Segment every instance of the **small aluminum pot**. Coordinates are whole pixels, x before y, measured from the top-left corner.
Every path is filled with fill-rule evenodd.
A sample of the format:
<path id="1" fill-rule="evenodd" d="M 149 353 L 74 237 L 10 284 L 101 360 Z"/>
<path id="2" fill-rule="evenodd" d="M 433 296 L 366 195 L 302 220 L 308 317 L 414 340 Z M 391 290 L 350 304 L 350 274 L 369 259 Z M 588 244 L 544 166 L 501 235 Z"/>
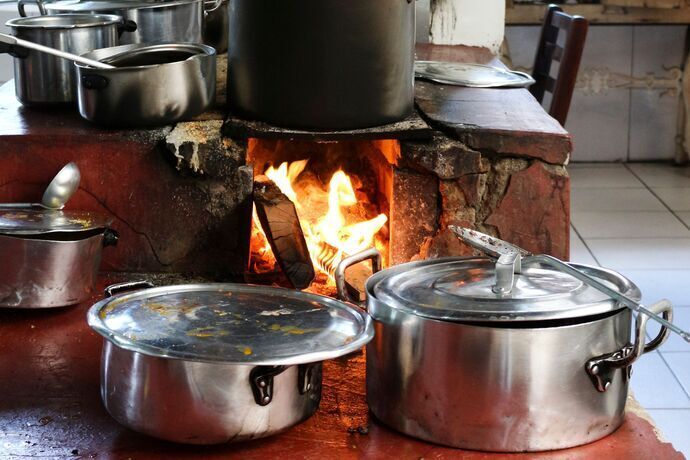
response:
<path id="1" fill-rule="evenodd" d="M 78 86 L 78 105 L 81 116 L 92 122 L 111 127 L 145 127 L 165 125 L 193 117 L 202 113 L 213 105 L 216 91 L 216 54 L 213 48 L 205 45 L 188 43 L 165 43 L 153 45 L 126 45 L 89 52 L 83 56 L 113 65 L 115 69 L 98 69 L 76 63 Z"/>
<path id="2" fill-rule="evenodd" d="M 61 307 L 76 304 L 88 298 L 96 282 L 101 259 L 102 247 L 116 244 L 117 234 L 107 227 L 111 221 L 89 213 L 70 213 L 59 211 L 47 211 L 35 212 L 23 210 L 0 211 L 0 225 L 14 219 L 14 216 L 47 214 L 52 213 L 60 215 L 77 222 L 76 226 L 28 227 L 23 230 L 17 227 L 10 229 L 0 227 L 0 258 L 8 262 L 0 265 L 0 307 L 31 309 Z"/>
<path id="3" fill-rule="evenodd" d="M 67 0 L 52 2 L 44 2 L 40 0 L 18 0 L 25 3 L 38 3 L 42 13 L 50 15 L 68 13 L 113 14 L 120 16 L 136 25 L 136 30 L 122 37 L 121 44 L 128 44 L 162 42 L 180 42 L 201 43 L 203 38 L 202 33 L 205 15 L 219 7 L 221 0 L 165 0 L 159 1 L 95 0 L 85 0 L 81 1 Z"/>
<path id="4" fill-rule="evenodd" d="M 229 0 L 228 72 L 227 99 L 230 110 L 238 115 L 286 127 L 320 130 L 364 128 L 396 122 L 410 115 L 413 111 L 414 83 L 415 4 L 410 0 Z"/>
<path id="5" fill-rule="evenodd" d="M 398 265 L 373 275 L 366 283 L 367 309 L 374 322 L 376 339 L 367 345 L 367 402 L 374 415 L 386 425 L 417 438 L 458 448 L 498 452 L 521 452 L 563 449 L 595 441 L 615 431 L 623 422 L 632 363 L 643 354 L 659 347 L 670 332 L 664 327 L 653 341 L 646 342 L 647 315 L 638 314 L 631 341 L 632 311 L 561 273 L 554 272 L 543 266 L 523 266 L 512 294 L 500 294 L 492 291 L 493 263 L 487 258 L 446 258 Z M 578 265 L 584 271 L 633 298 L 641 297 L 637 287 L 619 274 L 604 269 Z M 673 308 L 666 300 L 647 308 L 671 321 Z"/>
<path id="6" fill-rule="evenodd" d="M 333 299 L 293 290 L 233 284 L 196 284 L 155 287 L 145 281 L 112 286 L 106 290 L 106 296 L 133 290 L 104 300 L 94 305 L 88 313 L 88 324 L 105 338 L 101 366 L 101 396 L 106 409 L 121 424 L 141 433 L 170 441 L 191 444 L 218 444 L 266 437 L 283 431 L 310 417 L 318 408 L 321 397 L 322 361 L 358 350 L 373 337 L 370 318 L 358 309 Z"/>
<path id="7" fill-rule="evenodd" d="M 118 36 L 125 28 L 122 18 L 114 15 L 69 14 L 57 16 L 42 16 L 12 19 L 6 23 L 15 37 L 75 54 L 82 54 L 95 49 L 109 47 L 118 45 Z M 20 50 L 14 52 L 14 72 L 16 97 L 24 105 L 39 105 L 72 103 L 76 102 L 77 86 L 73 67 L 70 61 L 32 50 Z"/>

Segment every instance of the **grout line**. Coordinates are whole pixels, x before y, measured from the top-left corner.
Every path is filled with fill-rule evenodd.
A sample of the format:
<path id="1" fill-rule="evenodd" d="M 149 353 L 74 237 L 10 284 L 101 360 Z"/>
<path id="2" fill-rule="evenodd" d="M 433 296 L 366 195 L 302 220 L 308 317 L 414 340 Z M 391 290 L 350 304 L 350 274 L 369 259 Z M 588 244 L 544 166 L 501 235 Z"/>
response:
<path id="1" fill-rule="evenodd" d="M 664 363 L 670 371 L 676 381 L 680 386 L 682 390 L 685 394 L 688 399 L 689 401 L 690 399 L 690 392 L 688 388 L 687 390 L 679 378 L 676 374 L 673 369 L 669 364 L 664 357 L 662 353 L 658 352 L 660 353 L 658 353 Z"/>
<path id="2" fill-rule="evenodd" d="M 632 134 L 632 111 L 633 99 L 632 97 L 633 93 L 631 88 L 628 88 L 628 99 L 627 142 L 625 155 L 626 163 L 630 161 L 631 140 Z M 631 49 L 630 47 L 631 54 L 630 67 L 630 71 L 629 75 L 633 78 L 634 74 L 635 48 L 635 43 L 636 31 L 635 26 L 631 26 Z"/>
<path id="3" fill-rule="evenodd" d="M 667 203 L 663 201 L 651 187 L 637 174 L 625 163 L 625 168 L 632 174 L 641 182 L 642 182 L 650 193 L 657 198 L 668 211 L 685 227 L 690 231 L 690 225 L 678 216 L 675 211 L 670 208 Z"/>
<path id="4" fill-rule="evenodd" d="M 588 252 L 589 252 L 590 256 L 594 259 L 597 265 L 601 266 L 601 264 L 585 240 L 580 234 L 576 228 L 571 221 L 571 227 Z M 571 248 L 572 246 L 572 241 L 571 243 Z"/>

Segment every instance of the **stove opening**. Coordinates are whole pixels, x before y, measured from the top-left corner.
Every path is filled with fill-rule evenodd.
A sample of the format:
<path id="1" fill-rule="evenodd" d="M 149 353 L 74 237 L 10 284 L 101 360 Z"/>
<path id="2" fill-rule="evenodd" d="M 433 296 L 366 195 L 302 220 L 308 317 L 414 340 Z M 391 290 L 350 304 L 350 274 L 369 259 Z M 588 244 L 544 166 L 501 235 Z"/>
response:
<path id="1" fill-rule="evenodd" d="M 288 234 L 293 246 L 301 246 L 300 241 L 306 242 L 306 250 L 314 271 L 313 281 L 307 290 L 330 295 L 335 293 L 334 271 L 341 259 L 374 246 L 382 253 L 385 267 L 389 258 L 389 217 L 393 167 L 400 153 L 399 141 L 393 140 L 352 140 L 336 142 L 324 142 L 254 139 L 248 141 L 247 160 L 255 169 L 255 206 L 252 227 L 249 280 L 282 284 L 279 279 L 283 276 L 268 238 L 279 239 Z M 273 211 L 266 212 L 261 203 L 262 222 L 257 214 L 257 207 L 260 203 L 257 193 L 257 184 L 275 184 L 282 194 L 278 199 L 275 192 L 270 199 Z M 348 282 L 359 289 L 371 271 L 370 264 L 362 264 L 348 272 Z M 270 231 L 265 231 L 266 218 L 281 221 Z M 287 241 L 282 241 L 281 252 L 298 253 L 300 248 L 285 247 Z M 304 240 L 294 238 L 301 228 Z M 299 224 L 289 221 L 294 219 L 294 212 Z M 286 199 L 295 205 L 293 210 Z M 283 206 L 274 203 L 283 200 Z"/>

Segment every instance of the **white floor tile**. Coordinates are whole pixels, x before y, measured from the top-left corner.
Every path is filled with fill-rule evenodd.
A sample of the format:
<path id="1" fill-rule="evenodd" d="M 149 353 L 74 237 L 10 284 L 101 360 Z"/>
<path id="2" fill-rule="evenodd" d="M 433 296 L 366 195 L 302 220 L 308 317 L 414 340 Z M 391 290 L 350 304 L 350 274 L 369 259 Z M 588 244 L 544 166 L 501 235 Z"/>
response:
<path id="1" fill-rule="evenodd" d="M 690 306 L 690 269 L 686 270 L 638 270 L 622 269 L 621 273 L 635 283 L 640 289 L 642 293 L 642 303 L 647 304 L 666 298 L 676 307 L 685 306 Z"/>
<path id="2" fill-rule="evenodd" d="M 573 211 L 571 218 L 572 224 L 586 241 L 590 238 L 644 238 L 648 237 L 663 238 L 690 237 L 690 231 L 678 218 L 668 211 L 660 212 L 643 212 Z"/>
<path id="3" fill-rule="evenodd" d="M 690 167 L 676 167 L 669 164 L 647 163 L 633 163 L 628 165 L 631 170 L 635 172 L 646 185 L 650 187 L 690 187 Z"/>
<path id="4" fill-rule="evenodd" d="M 598 265 L 596 261 L 581 239 L 579 237 L 571 227 L 570 236 L 570 261 L 573 262 L 591 265 Z"/>
<path id="5" fill-rule="evenodd" d="M 628 269 L 651 270 L 685 270 L 690 269 L 690 238 L 655 239 L 651 238 L 609 239 L 592 239 L 584 238 L 594 255 L 602 266 L 619 270 Z"/>
<path id="6" fill-rule="evenodd" d="M 681 452 L 688 458 L 690 458 L 690 436 L 687 435 L 690 433 L 690 409 L 658 409 L 656 410 L 649 410 L 648 412 L 667 441 L 671 442 L 675 449 Z"/>
<path id="7" fill-rule="evenodd" d="M 582 211 L 665 211 L 667 210 L 661 201 L 654 196 L 647 188 L 573 188 L 571 192 L 571 211 L 575 212 Z"/>
<path id="8" fill-rule="evenodd" d="M 664 357 L 676 355 L 676 352 L 683 354 L 688 354 L 688 358 L 686 361 L 687 371 L 687 381 L 681 380 L 687 393 L 690 394 L 690 344 L 678 335 L 671 332 L 668 339 L 659 349 Z M 673 323 L 686 331 L 690 331 L 690 307 L 680 307 L 674 306 L 674 312 Z M 660 327 L 655 321 L 648 321 L 647 331 L 650 338 L 657 337 Z M 667 363 L 680 379 L 681 377 L 677 368 L 667 358 Z"/>
<path id="9" fill-rule="evenodd" d="M 678 217 L 687 225 L 690 226 L 690 212 L 677 212 Z"/>
<path id="10" fill-rule="evenodd" d="M 663 358 L 681 383 L 687 394 L 690 394 L 690 351 L 683 351 L 685 352 L 663 353 Z M 690 344 L 686 349 L 690 350 Z"/>
<path id="11" fill-rule="evenodd" d="M 653 192 L 673 211 L 690 211 L 690 187 L 665 187 L 661 188 L 652 188 Z"/>
<path id="12" fill-rule="evenodd" d="M 626 187 L 639 188 L 644 186 L 624 165 L 612 165 L 612 167 L 601 168 L 593 167 L 573 168 L 569 170 L 572 188 L 624 188 Z"/>
<path id="13" fill-rule="evenodd" d="M 690 399 L 685 392 L 661 357 L 658 352 L 651 352 L 640 358 L 633 366 L 631 387 L 636 398 L 645 409 L 674 408 L 690 408 Z"/>

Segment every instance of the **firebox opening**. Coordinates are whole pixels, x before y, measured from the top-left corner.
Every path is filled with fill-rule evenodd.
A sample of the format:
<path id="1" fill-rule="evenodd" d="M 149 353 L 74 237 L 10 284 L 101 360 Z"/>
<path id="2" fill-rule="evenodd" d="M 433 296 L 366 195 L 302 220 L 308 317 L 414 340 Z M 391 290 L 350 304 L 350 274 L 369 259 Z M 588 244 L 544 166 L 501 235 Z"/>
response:
<path id="1" fill-rule="evenodd" d="M 400 154 L 400 146 L 398 140 L 352 140 L 336 142 L 322 142 L 260 139 L 251 138 L 248 143 L 247 162 L 253 165 L 255 177 L 267 176 L 294 205 L 316 275 L 309 290 L 332 295 L 334 291 L 333 271 L 342 258 L 375 246 L 381 253 L 386 267 L 389 257 L 389 222 L 393 168 Z M 269 242 L 255 212 L 252 226 L 251 253 L 249 270 L 250 276 L 262 276 L 268 281 L 276 282 L 280 271 Z M 357 288 L 361 288 L 364 280 L 371 272 L 370 264 L 348 270 L 348 282 Z"/>

